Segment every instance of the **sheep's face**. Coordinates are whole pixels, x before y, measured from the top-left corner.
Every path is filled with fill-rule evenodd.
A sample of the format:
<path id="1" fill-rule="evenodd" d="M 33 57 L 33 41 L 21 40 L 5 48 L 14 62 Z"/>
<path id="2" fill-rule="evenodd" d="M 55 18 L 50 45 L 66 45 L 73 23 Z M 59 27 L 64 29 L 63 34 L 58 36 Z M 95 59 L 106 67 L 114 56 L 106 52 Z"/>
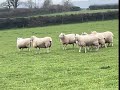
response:
<path id="1" fill-rule="evenodd" d="M 77 33 L 75 36 L 75 43 L 78 44 L 78 39 L 79 35 Z"/>
<path id="2" fill-rule="evenodd" d="M 82 35 L 89 35 L 85 32 L 82 32 L 81 36 Z"/>
<path id="3" fill-rule="evenodd" d="M 31 42 L 37 37 L 35 36 L 31 36 L 30 42 L 31 40 Z"/>
<path id="4" fill-rule="evenodd" d="M 97 34 L 97 32 L 96 31 L 92 31 L 91 34 Z"/>
<path id="5" fill-rule="evenodd" d="M 65 35 L 64 33 L 61 33 L 59 36 L 60 39 L 63 39 Z"/>

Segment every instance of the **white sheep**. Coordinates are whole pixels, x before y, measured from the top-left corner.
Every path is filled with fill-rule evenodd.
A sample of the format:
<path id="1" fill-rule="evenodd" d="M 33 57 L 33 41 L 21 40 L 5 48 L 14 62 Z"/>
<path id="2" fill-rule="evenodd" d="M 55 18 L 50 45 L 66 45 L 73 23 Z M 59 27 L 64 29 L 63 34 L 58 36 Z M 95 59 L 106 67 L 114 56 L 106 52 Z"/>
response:
<path id="1" fill-rule="evenodd" d="M 29 52 L 30 51 L 31 43 L 31 39 L 29 38 L 17 38 L 17 47 L 20 51 L 21 48 L 23 51 L 24 48 L 28 48 Z"/>
<path id="2" fill-rule="evenodd" d="M 109 47 L 111 43 L 111 46 L 113 46 L 113 36 L 114 36 L 112 32 L 108 31 L 105 32 L 101 32 L 101 33 L 104 37 L 105 41 L 106 44 L 107 42 Z M 97 33 L 95 30 L 94 33 Z"/>
<path id="3" fill-rule="evenodd" d="M 105 42 L 105 38 L 103 34 L 101 33 L 95 32 L 97 31 L 93 31 L 90 33 L 98 37 L 100 46 L 103 47 L 103 45 L 106 49 L 107 47 Z"/>
<path id="4" fill-rule="evenodd" d="M 98 49 L 95 50 L 98 51 L 99 49 L 99 45 L 98 38 L 94 35 L 77 35 L 75 36 L 77 43 L 78 41 L 79 48 L 79 52 L 81 52 L 81 48 L 84 47 L 85 51 L 86 54 L 86 48 L 89 47 L 93 46 Z"/>
<path id="5" fill-rule="evenodd" d="M 75 38 L 75 34 L 67 34 L 61 33 L 59 36 L 60 42 L 61 42 L 63 46 L 63 50 L 67 48 L 65 47 L 69 44 L 72 44 L 74 48 L 74 44 L 76 43 Z"/>
<path id="6" fill-rule="evenodd" d="M 51 37 L 47 37 L 39 38 L 35 36 L 31 36 L 32 46 L 32 47 L 37 49 L 37 47 L 40 51 L 40 48 L 46 48 L 47 49 L 47 53 L 48 53 L 50 48 L 52 44 L 52 38 Z"/>
<path id="7" fill-rule="evenodd" d="M 113 46 L 113 36 L 114 36 L 112 32 L 108 31 L 104 32 L 102 32 L 102 33 L 105 38 L 105 43 L 109 43 L 108 44 L 109 47 L 111 43 L 111 46 Z"/>

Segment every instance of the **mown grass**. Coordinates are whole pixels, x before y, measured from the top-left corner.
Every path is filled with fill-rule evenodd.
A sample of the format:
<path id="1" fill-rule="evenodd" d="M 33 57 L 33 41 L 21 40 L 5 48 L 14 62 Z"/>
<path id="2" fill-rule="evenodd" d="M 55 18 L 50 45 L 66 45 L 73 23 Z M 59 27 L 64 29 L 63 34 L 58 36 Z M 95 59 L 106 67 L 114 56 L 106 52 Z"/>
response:
<path id="1" fill-rule="evenodd" d="M 0 53 L 0 90 L 117 90 L 118 88 L 118 20 L 110 20 L 108 21 L 103 21 L 91 22 L 72 24 L 60 25 L 44 27 L 30 28 L 17 29 L 3 30 L 0 31 L 0 48 L 1 46 Z M 81 34 L 79 33 L 85 32 L 89 33 L 94 30 L 99 32 L 106 31 L 112 31 L 114 35 L 114 47 L 102 48 L 97 52 L 87 52 L 86 54 L 81 52 L 81 53 L 78 52 L 78 48 L 76 47 L 73 49 L 71 45 L 68 45 L 67 50 L 62 50 L 61 44 L 60 44 L 58 36 L 61 32 L 68 33 L 76 33 Z M 50 53 L 46 53 L 46 49 L 41 49 L 40 54 L 36 54 L 35 48 L 34 50 L 33 48 L 29 53 L 29 51 L 25 50 L 19 52 L 16 47 L 16 38 L 19 37 L 29 37 L 33 35 L 35 35 L 39 37 L 50 36 L 53 38 L 53 42 Z"/>

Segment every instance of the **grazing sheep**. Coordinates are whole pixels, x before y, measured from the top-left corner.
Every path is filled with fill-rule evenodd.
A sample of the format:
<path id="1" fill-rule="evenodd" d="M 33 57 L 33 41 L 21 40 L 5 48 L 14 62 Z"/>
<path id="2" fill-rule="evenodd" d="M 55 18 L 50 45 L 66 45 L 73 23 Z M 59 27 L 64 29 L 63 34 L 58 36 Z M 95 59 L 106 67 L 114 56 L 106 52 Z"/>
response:
<path id="1" fill-rule="evenodd" d="M 105 42 L 105 38 L 103 34 L 101 33 L 95 32 L 97 31 L 93 31 L 90 33 L 98 37 L 100 46 L 103 47 L 103 45 L 106 49 L 107 47 Z"/>
<path id="2" fill-rule="evenodd" d="M 109 43 L 108 44 L 109 47 L 111 43 L 111 46 L 113 46 L 113 36 L 114 36 L 112 32 L 108 31 L 105 32 L 101 32 L 101 33 L 104 37 L 105 39 L 105 43 Z M 97 33 L 95 30 L 93 33 Z"/>
<path id="3" fill-rule="evenodd" d="M 60 41 L 61 42 L 63 46 L 63 50 L 67 48 L 65 47 L 69 44 L 72 44 L 74 48 L 74 44 L 76 43 L 75 38 L 75 34 L 66 34 L 62 33 L 59 35 Z"/>
<path id="4" fill-rule="evenodd" d="M 95 46 L 97 48 L 96 51 L 100 50 L 99 49 L 99 45 L 98 38 L 94 35 L 77 35 L 76 37 L 75 35 L 76 41 L 77 41 L 80 48 L 79 47 L 79 52 L 81 52 L 81 48 L 84 47 L 85 51 L 86 54 L 86 47 Z"/>
<path id="5" fill-rule="evenodd" d="M 50 48 L 52 44 L 52 38 L 51 37 L 47 37 L 39 38 L 35 36 L 31 36 L 32 46 L 33 47 L 37 49 L 37 47 L 40 51 L 40 48 L 46 48 L 47 49 L 47 53 L 48 53 Z"/>
<path id="6" fill-rule="evenodd" d="M 17 38 L 17 47 L 20 51 L 21 48 L 23 51 L 23 48 L 28 48 L 29 52 L 30 51 L 31 43 L 31 39 L 29 38 Z"/>

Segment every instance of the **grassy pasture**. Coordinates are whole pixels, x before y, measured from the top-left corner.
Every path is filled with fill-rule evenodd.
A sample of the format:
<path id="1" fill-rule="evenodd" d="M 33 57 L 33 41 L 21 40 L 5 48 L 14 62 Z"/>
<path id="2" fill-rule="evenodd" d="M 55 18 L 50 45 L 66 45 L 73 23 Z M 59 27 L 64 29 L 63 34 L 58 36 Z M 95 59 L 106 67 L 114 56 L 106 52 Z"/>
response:
<path id="1" fill-rule="evenodd" d="M 60 25 L 44 27 L 30 28 L 15 29 L 7 30 L 1 30 L 0 33 L 0 86 L 0 90 L 118 90 L 118 20 L 110 20 L 108 21 L 103 21 L 91 22 L 72 24 Z M 81 53 L 78 52 L 78 48 L 76 46 L 73 50 L 72 45 L 68 45 L 67 50 L 62 50 L 61 44 L 60 44 L 58 36 L 61 32 L 68 33 L 75 33 L 82 34 L 80 33 L 85 32 L 89 33 L 94 30 L 99 32 L 106 31 L 108 30 L 113 32 L 114 36 L 114 47 L 102 48 L 97 52 L 87 52 L 86 54 L 81 52 Z M 19 52 L 16 48 L 16 38 L 19 37 L 29 37 L 33 35 L 35 35 L 39 37 L 50 36 L 53 38 L 53 44 L 51 48 L 51 52 L 47 54 L 45 49 L 41 49 L 40 54 L 36 54 L 36 53 L 35 49 L 33 49 L 29 52 L 25 50 Z"/>

